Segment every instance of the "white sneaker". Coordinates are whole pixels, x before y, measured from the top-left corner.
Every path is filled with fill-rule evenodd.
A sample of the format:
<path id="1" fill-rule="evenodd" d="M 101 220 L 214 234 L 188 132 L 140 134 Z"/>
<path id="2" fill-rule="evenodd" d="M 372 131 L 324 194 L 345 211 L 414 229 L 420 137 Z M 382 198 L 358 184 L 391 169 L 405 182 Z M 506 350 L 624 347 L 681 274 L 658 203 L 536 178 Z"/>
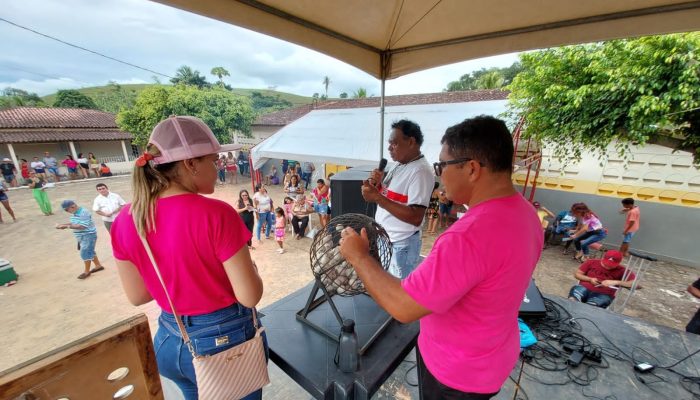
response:
<path id="1" fill-rule="evenodd" d="M 285 252 L 285 250 L 283 249 L 279 249 L 276 251 L 280 254 L 286 253 Z"/>

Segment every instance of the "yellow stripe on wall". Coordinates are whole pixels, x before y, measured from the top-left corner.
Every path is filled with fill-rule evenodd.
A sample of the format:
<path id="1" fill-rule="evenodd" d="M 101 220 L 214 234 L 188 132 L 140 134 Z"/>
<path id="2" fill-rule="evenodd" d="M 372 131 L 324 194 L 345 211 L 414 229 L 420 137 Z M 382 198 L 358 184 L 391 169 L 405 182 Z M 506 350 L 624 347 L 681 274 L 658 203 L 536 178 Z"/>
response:
<path id="1" fill-rule="evenodd" d="M 700 192 L 696 191 L 689 191 L 682 188 L 655 188 L 646 186 L 622 184 L 606 182 L 597 182 L 585 180 L 573 179 L 565 177 L 539 176 L 536 182 L 538 187 L 547 189 L 556 190 L 609 197 L 624 198 L 629 197 L 639 200 L 686 207 L 696 208 L 700 208 Z M 519 185 L 524 185 L 526 181 L 526 174 L 517 173 L 513 175 L 512 181 Z M 534 173 L 529 178 L 529 185 L 533 185 L 535 182 Z"/>

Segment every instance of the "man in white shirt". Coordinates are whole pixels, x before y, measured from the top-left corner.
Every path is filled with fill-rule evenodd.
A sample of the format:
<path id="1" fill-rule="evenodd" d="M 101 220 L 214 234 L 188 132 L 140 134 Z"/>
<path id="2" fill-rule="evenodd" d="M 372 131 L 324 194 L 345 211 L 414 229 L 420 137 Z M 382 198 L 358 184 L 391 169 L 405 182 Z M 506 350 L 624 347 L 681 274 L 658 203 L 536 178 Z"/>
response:
<path id="1" fill-rule="evenodd" d="M 402 279 L 408 276 L 418 265 L 421 246 L 421 228 L 425 214 L 434 186 L 435 179 L 433 169 L 422 154 L 420 148 L 423 142 L 423 135 L 418 125 L 412 121 L 401 120 L 392 124 L 392 131 L 388 141 L 388 150 L 392 159 L 398 163 L 386 174 L 376 169 L 372 172 L 369 180 L 363 183 L 362 194 L 365 201 L 378 204 L 375 219 L 387 232 L 392 243 L 392 254 L 390 274 Z"/>
<path id="2" fill-rule="evenodd" d="M 47 181 L 46 174 L 45 172 L 46 166 L 44 162 L 40 161 L 38 157 L 33 157 L 33 161 L 30 164 L 31 170 L 32 168 L 37 176 L 45 181 Z"/>
<path id="3" fill-rule="evenodd" d="M 108 187 L 104 183 L 100 183 L 95 186 L 99 194 L 95 199 L 93 203 L 93 211 L 100 215 L 108 232 L 110 232 L 111 225 L 121 209 L 126 203 L 120 195 L 109 191 Z"/>

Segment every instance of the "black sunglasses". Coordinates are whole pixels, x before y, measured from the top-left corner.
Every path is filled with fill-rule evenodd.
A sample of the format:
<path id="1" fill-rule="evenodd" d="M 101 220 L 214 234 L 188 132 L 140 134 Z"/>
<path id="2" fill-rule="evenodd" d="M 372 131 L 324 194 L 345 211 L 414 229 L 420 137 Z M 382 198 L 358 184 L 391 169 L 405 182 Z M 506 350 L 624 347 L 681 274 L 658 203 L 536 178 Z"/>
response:
<path id="1" fill-rule="evenodd" d="M 453 159 L 453 160 L 444 161 L 433 163 L 434 171 L 435 175 L 439 177 L 442 173 L 444 168 L 448 165 L 458 164 L 461 163 L 473 160 L 472 158 L 468 158 L 464 157 L 466 158 Z"/>

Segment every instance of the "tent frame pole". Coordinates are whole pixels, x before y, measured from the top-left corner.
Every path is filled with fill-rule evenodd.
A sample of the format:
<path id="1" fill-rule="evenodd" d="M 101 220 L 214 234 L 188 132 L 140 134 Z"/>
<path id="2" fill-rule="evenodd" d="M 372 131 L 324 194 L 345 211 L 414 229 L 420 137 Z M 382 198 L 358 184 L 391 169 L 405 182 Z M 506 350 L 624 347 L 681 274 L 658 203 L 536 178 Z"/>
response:
<path id="1" fill-rule="evenodd" d="M 385 90 L 386 80 L 390 66 L 391 54 L 388 50 L 381 52 L 380 57 L 380 78 L 381 82 L 380 105 L 380 133 L 379 137 L 380 141 L 379 150 L 379 157 L 380 161 L 383 157 L 384 151 L 384 137 L 385 103 Z"/>
<path id="2" fill-rule="evenodd" d="M 381 86 L 380 109 L 380 132 L 379 139 L 380 137 L 379 156 L 380 161 L 383 157 L 384 151 L 384 137 L 385 103 L 385 79 L 381 79 Z"/>

